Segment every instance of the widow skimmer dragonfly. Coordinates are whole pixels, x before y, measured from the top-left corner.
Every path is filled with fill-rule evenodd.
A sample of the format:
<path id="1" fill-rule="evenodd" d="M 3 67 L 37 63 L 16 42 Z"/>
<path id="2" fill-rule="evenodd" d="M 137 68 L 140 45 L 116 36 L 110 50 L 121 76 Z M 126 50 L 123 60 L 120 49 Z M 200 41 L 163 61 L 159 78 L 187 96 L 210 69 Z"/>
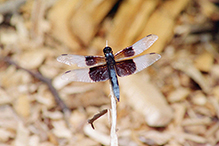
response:
<path id="1" fill-rule="evenodd" d="M 86 56 L 66 54 L 63 54 L 57 58 L 57 61 L 70 65 L 75 64 L 83 69 L 76 69 L 67 71 L 62 75 L 62 79 L 73 81 L 86 82 L 96 82 L 105 81 L 109 79 L 111 83 L 114 95 L 116 96 L 118 101 L 120 96 L 119 86 L 117 76 L 121 77 L 129 75 L 134 74 L 144 69 L 152 64 L 161 58 L 160 54 L 152 53 L 146 54 L 135 58 L 131 58 L 141 53 L 149 48 L 158 38 L 159 37 L 153 34 L 147 36 L 135 43 L 131 46 L 124 49 L 118 52 L 114 56 L 112 49 L 107 45 L 103 50 L 105 56 Z"/>

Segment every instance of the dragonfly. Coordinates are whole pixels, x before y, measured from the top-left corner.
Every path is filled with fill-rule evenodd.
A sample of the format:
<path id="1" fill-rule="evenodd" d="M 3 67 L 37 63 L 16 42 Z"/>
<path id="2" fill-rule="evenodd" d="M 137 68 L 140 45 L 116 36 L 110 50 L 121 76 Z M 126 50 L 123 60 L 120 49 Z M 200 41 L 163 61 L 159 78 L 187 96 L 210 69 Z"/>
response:
<path id="1" fill-rule="evenodd" d="M 118 80 L 117 76 L 122 77 L 134 74 L 148 67 L 161 58 L 161 55 L 154 53 L 150 53 L 133 58 L 137 55 L 148 49 L 158 38 L 158 35 L 151 34 L 138 41 L 132 45 L 114 54 L 113 53 L 112 48 L 107 45 L 103 50 L 104 56 L 87 56 L 68 54 L 63 54 L 57 58 L 57 61 L 69 65 L 76 65 L 81 68 L 67 71 L 63 74 L 61 78 L 65 80 L 90 83 L 99 82 L 103 81 L 110 80 L 111 85 L 113 90 L 113 93 L 116 97 L 119 102 L 120 98 L 120 93 Z"/>

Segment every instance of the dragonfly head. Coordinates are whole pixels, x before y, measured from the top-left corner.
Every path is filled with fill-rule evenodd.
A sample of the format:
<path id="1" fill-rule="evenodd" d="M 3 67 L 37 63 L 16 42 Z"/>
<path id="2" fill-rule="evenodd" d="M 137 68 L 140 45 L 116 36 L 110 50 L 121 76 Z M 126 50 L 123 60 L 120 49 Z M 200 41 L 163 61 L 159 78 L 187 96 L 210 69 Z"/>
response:
<path id="1" fill-rule="evenodd" d="M 104 48 L 103 51 L 105 55 L 108 53 L 113 53 L 112 50 L 112 48 L 107 46 L 107 47 Z"/>

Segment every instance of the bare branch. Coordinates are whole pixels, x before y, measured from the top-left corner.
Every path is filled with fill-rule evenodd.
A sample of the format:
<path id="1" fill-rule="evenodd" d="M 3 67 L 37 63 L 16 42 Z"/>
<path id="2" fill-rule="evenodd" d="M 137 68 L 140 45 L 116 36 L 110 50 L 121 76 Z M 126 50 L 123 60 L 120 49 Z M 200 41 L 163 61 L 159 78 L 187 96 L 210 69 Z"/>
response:
<path id="1" fill-rule="evenodd" d="M 107 109 L 105 109 L 99 112 L 99 113 L 94 115 L 93 118 L 89 119 L 88 122 L 89 123 L 90 123 L 93 129 L 95 129 L 93 123 L 95 121 L 105 114 L 107 113 Z"/>

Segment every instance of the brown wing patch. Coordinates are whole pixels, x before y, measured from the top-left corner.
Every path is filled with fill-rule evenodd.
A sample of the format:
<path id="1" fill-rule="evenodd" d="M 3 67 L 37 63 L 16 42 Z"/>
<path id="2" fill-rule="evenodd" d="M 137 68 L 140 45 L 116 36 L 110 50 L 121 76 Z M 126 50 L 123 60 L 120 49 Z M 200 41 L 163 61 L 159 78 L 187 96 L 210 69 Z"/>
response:
<path id="1" fill-rule="evenodd" d="M 89 75 L 92 80 L 96 82 L 108 80 L 109 78 L 108 69 L 107 71 L 107 66 L 105 65 L 102 65 L 98 66 L 90 68 Z"/>
<path id="2" fill-rule="evenodd" d="M 127 57 L 131 57 L 135 55 L 135 51 L 133 49 L 131 45 L 130 47 L 128 47 L 115 54 L 115 60 L 117 60 Z"/>
<path id="3" fill-rule="evenodd" d="M 105 63 L 105 57 L 97 56 L 85 56 L 86 65 L 88 66 L 92 66 L 97 64 L 101 64 Z"/>
<path id="4" fill-rule="evenodd" d="M 130 60 L 119 61 L 121 62 L 116 62 L 116 68 L 115 66 L 117 74 L 117 75 L 121 77 L 133 74 L 136 70 L 136 65 L 132 59 L 128 59 Z"/>
<path id="5" fill-rule="evenodd" d="M 152 34 L 150 35 L 149 35 L 143 38 L 137 42 L 135 43 L 131 46 L 124 49 L 120 51 L 115 54 L 115 60 L 121 60 L 123 58 L 132 57 L 137 55 L 148 49 L 158 38 L 158 36 Z"/>

